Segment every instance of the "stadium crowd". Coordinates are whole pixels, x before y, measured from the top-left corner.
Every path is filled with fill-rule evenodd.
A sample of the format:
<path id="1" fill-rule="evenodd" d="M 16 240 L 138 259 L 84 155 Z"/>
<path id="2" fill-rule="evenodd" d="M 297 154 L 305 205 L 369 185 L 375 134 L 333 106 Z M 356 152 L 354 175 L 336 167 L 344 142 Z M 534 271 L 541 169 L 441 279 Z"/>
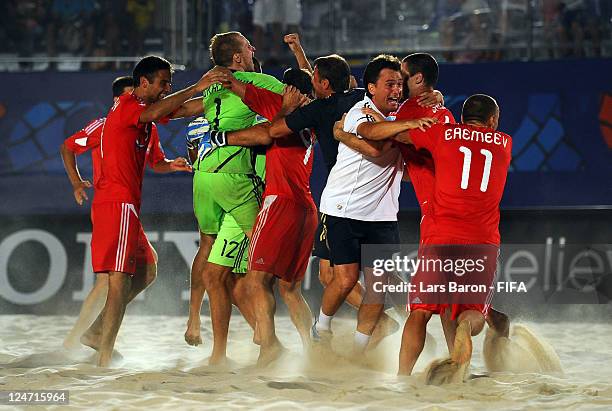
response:
<path id="1" fill-rule="evenodd" d="M 199 18 L 205 26 L 197 47 L 205 44 L 211 33 L 237 29 L 252 38 L 259 55 L 268 67 L 285 65 L 292 57 L 279 45 L 281 32 L 298 32 L 313 45 L 317 55 L 334 51 L 355 55 L 367 56 L 382 46 L 392 50 L 405 51 L 417 49 L 439 50 L 438 59 L 460 63 L 499 60 L 597 57 L 609 55 L 611 4 L 604 0 L 449 0 L 424 1 L 417 7 L 405 0 L 367 0 L 356 3 L 343 0 L 230 0 L 212 3 L 208 0 L 167 3 L 159 0 L 7 0 L 0 5 L 0 54 L 28 57 L 37 56 L 134 57 L 170 49 L 171 36 L 167 21 L 172 6 L 178 14 L 184 5 L 188 13 L 187 30 L 191 50 L 198 35 L 194 24 Z M 97 70 L 126 68 L 98 61 L 80 68 Z"/>

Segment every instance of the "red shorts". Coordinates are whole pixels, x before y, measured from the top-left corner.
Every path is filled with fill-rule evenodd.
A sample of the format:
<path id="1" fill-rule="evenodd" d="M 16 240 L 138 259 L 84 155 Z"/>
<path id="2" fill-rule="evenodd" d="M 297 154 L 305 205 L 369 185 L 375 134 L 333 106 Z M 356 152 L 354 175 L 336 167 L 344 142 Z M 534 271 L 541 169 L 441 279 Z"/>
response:
<path id="1" fill-rule="evenodd" d="M 154 264 L 156 260 L 153 249 L 144 232 L 134 204 L 106 202 L 92 205 L 91 216 L 93 228 L 91 244 L 93 271 L 96 273 L 114 271 L 126 273 L 132 275 L 136 274 L 136 266 L 143 264 Z"/>
<path id="2" fill-rule="evenodd" d="M 252 238 L 249 248 L 249 270 L 263 271 L 274 275 L 282 280 L 289 282 L 301 281 L 304 276 L 312 250 L 316 230 L 318 222 L 316 207 L 301 204 L 292 200 L 274 195 L 269 195 L 264 198 L 264 202 L 255 222 Z"/>
<path id="3" fill-rule="evenodd" d="M 411 281 L 415 290 L 409 294 L 410 310 L 425 310 L 437 314 L 441 314 L 447 309 L 451 309 L 452 319 L 456 319 L 458 315 L 465 311 L 474 310 L 487 315 L 492 299 L 497 265 L 498 247 L 494 245 L 466 244 L 459 245 L 424 245 L 419 252 L 419 269 Z"/>

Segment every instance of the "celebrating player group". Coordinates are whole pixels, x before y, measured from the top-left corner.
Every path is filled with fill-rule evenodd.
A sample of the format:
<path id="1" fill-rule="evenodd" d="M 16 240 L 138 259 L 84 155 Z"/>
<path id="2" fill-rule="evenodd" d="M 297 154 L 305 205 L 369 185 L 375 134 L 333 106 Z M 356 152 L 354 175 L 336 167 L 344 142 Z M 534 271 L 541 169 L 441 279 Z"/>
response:
<path id="1" fill-rule="evenodd" d="M 156 172 L 193 172 L 193 205 L 201 239 L 191 269 L 191 299 L 185 340 L 192 345 L 202 344 L 200 312 L 204 294 L 208 292 L 213 333 L 211 364 L 225 363 L 232 304 L 236 306 L 253 330 L 253 342 L 260 346 L 258 365 L 265 366 L 283 355 L 284 347 L 275 334 L 276 286 L 307 352 L 332 349 L 332 319 L 344 302 L 358 311 L 352 356 L 356 360 L 401 326 L 384 311 L 385 297 L 372 286 L 374 259 L 391 258 L 401 243 L 397 218 L 401 181 L 410 181 L 421 210 L 419 260 L 482 261 L 475 275 L 463 275 L 422 264 L 411 280 L 418 285 L 401 307 L 409 308 L 399 355 L 399 374 L 410 375 L 424 345 L 427 325 L 433 314 L 440 316 L 450 356 L 429 366 L 426 376 L 428 383 L 460 381 L 467 377 L 472 353 L 472 337 L 480 333 L 486 324 L 498 335 L 508 336 L 509 318 L 490 306 L 500 244 L 499 207 L 511 158 L 512 138 L 497 129 L 501 109 L 493 97 L 474 93 L 463 104 L 460 124 L 443 104 L 443 94 L 435 89 L 439 72 L 437 61 L 427 53 L 413 53 L 401 59 L 383 53 L 366 64 L 362 88 L 358 88 L 345 59 L 335 54 L 317 58 L 311 67 L 296 33 L 284 36 L 300 67 L 285 70 L 282 81 L 262 73 L 249 40 L 237 31 L 214 35 L 209 46 L 213 68 L 192 85 L 171 95 L 172 68 L 166 59 L 149 55 L 135 65 L 132 76 L 118 78 L 113 84 L 114 103 L 105 118 L 95 120 L 63 143 L 60 152 L 78 204 L 88 199 L 86 189 L 93 186 L 91 251 L 96 283 L 84 303 L 77 322 L 63 343 L 68 348 L 84 344 L 98 351 L 97 364 L 103 368 L 112 364 L 114 344 L 127 304 L 154 281 L 157 273 L 157 255 L 145 235 L 140 219 L 142 182 L 146 163 Z M 165 159 L 155 124 L 177 118 L 192 118 L 186 132 L 187 158 Z M 313 315 L 300 290 L 311 254 L 319 258 L 320 280 L 324 288 L 320 308 Z M 309 190 L 315 144 L 319 144 L 328 178 L 318 209 Z M 75 157 L 90 149 L 93 157 L 93 184 L 81 178 Z M 444 287 L 452 281 L 488 290 L 462 297 Z M 361 246 L 376 247 L 376 253 L 366 253 Z"/>

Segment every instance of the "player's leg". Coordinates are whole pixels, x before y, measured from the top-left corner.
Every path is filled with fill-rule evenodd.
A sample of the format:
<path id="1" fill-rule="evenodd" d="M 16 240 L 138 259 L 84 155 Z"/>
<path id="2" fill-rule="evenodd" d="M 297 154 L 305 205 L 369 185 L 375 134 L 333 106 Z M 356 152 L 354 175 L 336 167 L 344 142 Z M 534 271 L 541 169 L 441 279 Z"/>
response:
<path id="1" fill-rule="evenodd" d="M 231 268 L 223 266 L 210 262 L 206 262 L 203 273 L 204 282 L 209 298 L 209 304 L 213 333 L 213 350 L 209 362 L 210 365 L 222 364 L 226 359 L 227 339 L 232 307 L 230 289 L 230 284 Z"/>
<path id="2" fill-rule="evenodd" d="M 313 255 L 319 257 L 319 280 L 325 289 L 333 279 L 333 268 L 330 263 L 326 240 L 327 236 L 324 224 L 320 221 L 316 231 Z M 387 314 L 383 312 L 379 322 L 376 325 L 369 346 L 375 347 L 387 336 L 397 331 L 399 324 Z M 365 289 L 359 281 L 351 290 L 347 296 L 345 302 L 354 309 L 358 309 L 362 302 Z M 320 213 L 321 220 L 325 220 L 326 216 Z"/>
<path id="3" fill-rule="evenodd" d="M 314 240 L 317 227 L 316 207 L 313 203 L 307 206 L 286 200 L 276 208 L 276 214 L 270 224 L 269 231 L 265 231 L 261 234 L 266 236 L 266 240 L 282 238 L 286 243 L 292 245 L 286 251 L 277 257 L 274 262 L 266 267 L 271 272 L 277 273 L 280 294 L 288 308 L 292 321 L 299 333 L 304 349 L 310 345 L 310 333 L 312 325 L 312 313 L 301 291 L 301 285 L 309 262 L 311 251 L 311 245 Z M 266 254 L 255 249 L 254 256 Z M 294 224 L 287 224 L 290 220 Z M 271 259 L 269 255 L 265 259 Z"/>
<path id="4" fill-rule="evenodd" d="M 399 228 L 397 222 L 359 222 L 353 224 L 354 231 L 359 235 L 361 244 L 366 244 L 368 248 L 360 249 L 360 259 L 364 266 L 365 290 L 364 299 L 359 309 L 357 329 L 355 333 L 355 342 L 354 347 L 357 352 L 364 351 L 368 346 L 375 327 L 378 325 L 384 311 L 385 295 L 376 284 L 386 284 L 388 280 L 388 272 L 380 276 L 374 274 L 374 261 L 382 258 L 390 260 L 399 249 Z"/>
<path id="5" fill-rule="evenodd" d="M 123 317 L 130 293 L 131 283 L 131 277 L 136 273 L 136 269 L 139 246 L 144 233 L 134 205 L 127 203 L 104 203 L 92 205 L 92 221 L 93 225 L 92 240 L 92 259 L 93 271 L 99 273 L 109 273 L 107 298 L 105 305 L 98 319 L 83 336 L 84 340 L 88 338 L 88 333 L 94 337 L 91 346 L 99 349 L 98 366 L 109 366 L 116 336 Z"/>
<path id="6" fill-rule="evenodd" d="M 223 211 L 213 199 L 209 192 L 209 187 L 207 187 L 207 173 L 195 171 L 193 181 L 193 198 L 194 214 L 198 223 L 200 240 L 197 252 L 192 263 L 190 275 L 191 281 L 189 311 L 187 329 L 184 336 L 187 343 L 191 345 L 197 345 L 202 343 L 201 338 L 201 321 L 200 317 L 201 307 L 206 289 L 205 283 L 203 278 L 205 265 L 208 260 L 218 232 L 220 231 L 223 217 Z"/>
<path id="7" fill-rule="evenodd" d="M 449 353 L 452 353 L 456 332 L 457 325 L 457 321 L 452 319 L 452 310 L 448 309 L 449 310 L 444 310 L 444 312 L 440 314 L 440 319 L 448 349 Z"/>
<path id="8" fill-rule="evenodd" d="M 231 296 L 231 301 L 239 308 L 253 329 L 254 327 L 254 316 L 251 312 L 246 310 L 246 290 L 244 286 L 244 281 L 238 281 L 247 271 L 247 259 L 248 239 L 232 218 L 226 213 L 215 241 L 211 240 L 215 238 L 201 233 L 200 252 L 203 244 L 206 248 L 206 243 L 210 243 L 209 253 L 200 255 L 206 257 L 197 276 L 201 290 L 195 297 L 192 290 L 191 310 L 190 316 L 197 321 L 197 327 L 193 327 L 194 335 L 200 336 L 200 309 L 206 283 L 219 276 L 227 277 L 226 286 Z M 217 363 L 225 361 L 225 349 L 227 342 L 227 333 L 217 325 L 213 341 L 213 350 L 214 354 L 211 358 L 212 363 Z M 233 274 L 225 276 L 227 271 Z M 213 290 L 214 298 L 218 295 Z M 198 297 L 197 304 L 193 299 Z"/>
<path id="9" fill-rule="evenodd" d="M 484 245 L 459 245 L 461 246 L 442 247 L 443 253 L 439 256 L 445 260 L 454 259 L 479 261 L 484 263 L 484 269 L 477 272 L 471 272 L 472 275 L 462 275 L 454 276 L 453 280 L 457 281 L 460 286 L 481 285 L 488 291 L 476 292 L 465 295 L 457 293 L 449 294 L 448 299 L 452 313 L 452 319 L 457 319 L 457 327 L 451 353 L 449 360 L 435 363 L 429 367 L 426 377 L 426 382 L 430 384 L 441 384 L 452 382 L 463 381 L 468 372 L 472 354 L 472 337 L 478 335 L 484 327 L 485 321 L 493 294 L 491 286 L 494 282 L 497 263 L 498 250 L 496 246 Z"/>
<path id="10" fill-rule="evenodd" d="M 248 285 L 251 302 L 255 316 L 257 332 L 259 337 L 260 347 L 260 352 L 257 365 L 264 366 L 278 358 L 284 349 L 282 345 L 275 334 L 274 315 L 276 308 L 276 303 L 273 291 L 273 285 L 275 277 L 271 274 L 260 271 L 249 271 L 246 278 Z"/>
<path id="11" fill-rule="evenodd" d="M 130 285 L 126 299 L 126 305 L 130 303 L 133 299 L 155 281 L 157 273 L 157 265 L 155 262 L 149 261 L 150 263 L 142 262 L 137 265 L 135 269 L 135 274 L 130 281 Z M 100 339 L 102 335 L 103 321 L 106 305 L 104 307 L 95 320 L 83 334 L 80 339 L 81 343 L 94 349 L 98 350 L 100 346 Z M 155 252 L 152 247 L 151 249 L 154 254 Z M 108 277 L 108 274 L 104 274 Z"/>
<path id="12" fill-rule="evenodd" d="M 399 366 L 398 375 L 410 375 L 418 358 L 422 351 L 425 343 L 426 331 L 427 324 L 432 315 L 431 311 L 416 309 L 410 312 L 408 319 L 405 323 L 402 338 L 399 359 Z"/>
<path id="13" fill-rule="evenodd" d="M 354 349 L 357 352 L 363 352 L 368 346 L 374 330 L 378 324 L 384 310 L 384 293 L 380 293 L 374 292 L 374 284 L 379 278 L 374 276 L 372 268 L 365 268 L 366 295 L 358 311 L 358 317 L 357 326 L 355 334 Z"/>
<path id="14" fill-rule="evenodd" d="M 279 280 L 278 283 L 280 295 L 288 308 L 291 319 L 299 334 L 304 348 L 310 344 L 310 332 L 312 325 L 312 313 L 301 292 L 302 281 L 292 283 L 287 281 Z"/>
<path id="15" fill-rule="evenodd" d="M 254 332 L 256 329 L 256 322 L 253 308 L 249 301 L 248 283 L 245 279 L 245 275 L 242 274 L 232 273 L 230 284 L 231 288 L 232 303 L 236 306 Z M 253 343 L 259 344 L 259 340 L 254 337 Z"/>
<path id="16" fill-rule="evenodd" d="M 200 231 L 208 235 L 217 237 L 211 249 L 209 260 L 204 264 L 202 276 L 205 288 L 208 294 L 211 319 L 213 330 L 213 352 L 210 359 L 210 364 L 217 364 L 225 361 L 226 353 L 227 335 L 231 313 L 231 297 L 228 284 L 231 268 L 210 262 L 215 246 L 220 246 L 220 240 L 218 236 L 225 214 L 224 210 L 219 200 L 233 191 L 227 189 L 231 186 L 226 174 L 222 174 L 202 172 L 197 172 L 194 176 L 194 211 L 197 218 Z"/>
<path id="17" fill-rule="evenodd" d="M 96 275 L 96 280 L 94 285 L 83 302 L 78 318 L 74 325 L 64 340 L 63 346 L 68 349 L 74 349 L 79 347 L 81 338 L 85 332 L 92 324 L 98 316 L 105 304 L 108 288 L 108 273 L 100 273 Z"/>
<path id="18" fill-rule="evenodd" d="M 509 337 L 510 320 L 508 316 L 504 313 L 496 310 L 490 307 L 487 314 L 486 319 L 487 324 L 498 334 L 505 337 Z"/>
<path id="19" fill-rule="evenodd" d="M 217 178 L 223 187 L 218 200 L 221 207 L 234 218 L 236 222 L 241 228 L 250 240 L 253 234 L 253 229 L 255 220 L 262 206 L 262 201 L 263 183 L 260 177 L 256 175 L 236 174 L 226 174 Z M 231 186 L 231 190 L 226 189 Z"/>
<path id="20" fill-rule="evenodd" d="M 224 214 L 221 226 L 212 247 L 203 271 L 204 281 L 209 296 L 213 329 L 213 351 L 210 361 L 211 365 L 226 361 L 226 354 L 227 338 L 231 314 L 232 292 L 234 279 L 232 273 L 245 273 L 247 263 L 248 239 L 235 221 L 229 214 Z"/>
<path id="21" fill-rule="evenodd" d="M 142 226 L 140 226 L 138 236 L 138 248 L 136 256 L 136 270 L 131 282 L 130 291 L 128 295 L 128 304 L 143 291 L 153 284 L 157 277 L 157 268 L 158 256 L 155 250 L 148 240 Z"/>
<path id="22" fill-rule="evenodd" d="M 112 353 L 116 337 L 124 315 L 131 283 L 130 276 L 126 273 L 114 271 L 109 273 L 109 285 L 106 303 L 102 320 L 102 328 L 97 365 L 101 367 L 106 367 L 110 365 Z"/>
<path id="23" fill-rule="evenodd" d="M 196 346 L 202 344 L 201 333 L 201 321 L 200 317 L 201 307 L 206 289 L 202 277 L 205 264 L 209 256 L 215 237 L 205 234 L 200 231 L 199 234 L 200 239 L 198 249 L 191 266 L 190 277 L 190 290 L 189 313 L 186 331 L 184 335 L 185 341 L 190 345 Z"/>
<path id="24" fill-rule="evenodd" d="M 472 353 L 472 337 L 478 335 L 484 327 L 485 322 L 485 318 L 482 312 L 475 310 L 462 311 L 457 318 L 458 325 L 452 352 L 451 353 L 451 360 L 458 364 L 464 364 L 470 361 Z"/>
<path id="25" fill-rule="evenodd" d="M 347 297 L 359 279 L 359 263 L 351 263 L 349 264 L 342 264 L 334 265 L 334 275 L 332 280 L 323 292 L 320 315 L 317 324 L 317 330 L 322 331 L 331 331 L 331 320 Z"/>
<path id="26" fill-rule="evenodd" d="M 324 213 L 319 213 L 319 220 L 315 237 L 313 255 L 319 257 L 319 279 L 323 287 L 326 288 L 333 279 L 333 267 L 331 266 L 329 250 L 327 246 L 327 229 L 325 224 L 327 217 Z M 364 289 L 362 285 L 359 283 L 355 285 L 346 298 L 346 302 L 355 309 L 358 309 L 362 301 L 363 297 Z"/>

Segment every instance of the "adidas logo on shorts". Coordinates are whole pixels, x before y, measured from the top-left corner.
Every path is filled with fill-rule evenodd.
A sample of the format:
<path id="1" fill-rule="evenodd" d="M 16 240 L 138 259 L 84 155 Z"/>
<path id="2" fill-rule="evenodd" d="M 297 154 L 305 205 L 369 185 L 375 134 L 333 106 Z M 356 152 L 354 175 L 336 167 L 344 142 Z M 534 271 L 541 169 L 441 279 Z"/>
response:
<path id="1" fill-rule="evenodd" d="M 264 262 L 263 258 L 260 258 L 256 260 L 256 264 L 264 264 Z"/>
<path id="2" fill-rule="evenodd" d="M 421 304 L 422 302 L 419 297 L 417 297 L 413 299 L 411 303 L 412 304 Z"/>

